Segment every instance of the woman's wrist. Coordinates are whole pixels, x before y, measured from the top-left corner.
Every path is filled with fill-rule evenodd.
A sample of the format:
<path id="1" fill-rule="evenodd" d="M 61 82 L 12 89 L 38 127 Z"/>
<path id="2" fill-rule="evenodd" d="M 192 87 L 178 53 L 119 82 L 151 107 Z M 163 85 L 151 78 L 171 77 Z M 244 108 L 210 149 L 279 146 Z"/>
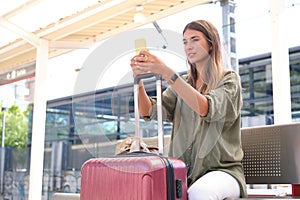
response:
<path id="1" fill-rule="evenodd" d="M 163 77 L 167 82 L 169 84 L 173 84 L 176 80 L 178 78 L 178 74 L 174 71 L 171 69 L 168 70 L 167 69 L 163 75 Z"/>
<path id="2" fill-rule="evenodd" d="M 175 83 L 179 76 L 177 73 L 174 73 L 171 77 L 169 81 L 171 84 Z"/>
<path id="3" fill-rule="evenodd" d="M 139 87 L 143 87 L 144 86 L 143 81 L 141 78 L 139 82 Z"/>
<path id="4" fill-rule="evenodd" d="M 174 84 L 179 77 L 179 75 L 175 72 L 172 73 L 172 74 L 168 76 L 167 80 L 166 80 L 169 85 L 170 85 Z"/>

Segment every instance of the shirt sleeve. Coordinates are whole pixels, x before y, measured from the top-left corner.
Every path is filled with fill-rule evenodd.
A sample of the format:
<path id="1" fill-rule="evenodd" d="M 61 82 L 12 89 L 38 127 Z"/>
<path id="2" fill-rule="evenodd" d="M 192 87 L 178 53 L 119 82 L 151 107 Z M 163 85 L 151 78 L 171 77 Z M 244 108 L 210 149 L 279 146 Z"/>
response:
<path id="1" fill-rule="evenodd" d="M 208 93 L 206 97 L 209 103 L 209 110 L 207 115 L 203 119 L 207 121 L 222 121 L 227 122 L 234 121 L 240 114 L 240 109 L 242 105 L 241 88 L 239 76 L 233 71 L 228 71 L 218 86 L 218 87 Z"/>

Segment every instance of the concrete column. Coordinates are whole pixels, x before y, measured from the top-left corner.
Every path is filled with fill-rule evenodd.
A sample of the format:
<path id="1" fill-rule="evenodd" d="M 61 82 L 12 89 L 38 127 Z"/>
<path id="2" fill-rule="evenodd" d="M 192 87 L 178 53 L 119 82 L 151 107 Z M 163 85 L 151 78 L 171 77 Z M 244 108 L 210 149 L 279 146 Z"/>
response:
<path id="1" fill-rule="evenodd" d="M 36 66 L 35 79 L 35 89 L 34 102 L 33 115 L 32 136 L 31 149 L 30 172 L 29 197 L 29 200 L 38 200 L 42 199 L 42 190 L 43 170 L 44 154 L 45 132 L 46 110 L 46 96 L 47 90 L 46 73 L 48 58 L 48 41 L 41 39 L 39 41 L 39 45 L 37 48 Z"/>
<path id="2" fill-rule="evenodd" d="M 274 120 L 274 124 L 283 124 L 292 122 L 291 109 L 290 81 L 289 56 L 288 47 L 285 33 L 287 30 L 285 26 L 287 22 L 286 21 L 285 9 L 284 0 L 270 0 L 271 21 L 272 43 L 272 49 L 271 53 L 272 57 L 272 72 L 273 94 L 273 100 Z"/>
<path id="3" fill-rule="evenodd" d="M 227 68 L 235 70 L 237 72 L 239 72 L 239 68 L 236 49 L 236 43 L 235 22 L 235 4 L 234 0 L 222 0 L 221 3 L 222 9 L 222 13 L 223 33 L 223 41 L 224 51 L 224 56 L 223 58 L 227 65 Z"/>

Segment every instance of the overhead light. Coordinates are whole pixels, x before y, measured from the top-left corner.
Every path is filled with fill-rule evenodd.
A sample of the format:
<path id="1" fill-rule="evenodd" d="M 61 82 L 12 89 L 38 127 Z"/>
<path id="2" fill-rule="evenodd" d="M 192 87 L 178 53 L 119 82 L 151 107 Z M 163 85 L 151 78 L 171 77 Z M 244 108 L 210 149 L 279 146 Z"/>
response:
<path id="1" fill-rule="evenodd" d="M 142 5 L 137 5 L 136 8 L 136 13 L 134 15 L 134 23 L 145 23 L 146 21 L 146 16 L 142 13 L 143 9 L 144 9 Z"/>
<path id="2" fill-rule="evenodd" d="M 135 13 L 134 18 L 134 23 L 145 23 L 146 22 L 146 18 L 144 14 L 142 13 Z"/>

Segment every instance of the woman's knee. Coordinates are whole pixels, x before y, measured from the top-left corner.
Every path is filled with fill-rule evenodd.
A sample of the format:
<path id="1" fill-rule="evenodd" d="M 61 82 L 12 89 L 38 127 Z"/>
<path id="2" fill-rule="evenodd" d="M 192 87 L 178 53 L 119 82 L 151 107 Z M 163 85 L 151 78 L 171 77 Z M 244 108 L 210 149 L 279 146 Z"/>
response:
<path id="1" fill-rule="evenodd" d="M 189 200 L 222 200 L 228 197 L 238 197 L 240 192 L 238 182 L 230 175 L 224 172 L 218 171 L 214 171 L 208 173 L 200 178 L 195 182 L 191 185 L 188 191 Z"/>

